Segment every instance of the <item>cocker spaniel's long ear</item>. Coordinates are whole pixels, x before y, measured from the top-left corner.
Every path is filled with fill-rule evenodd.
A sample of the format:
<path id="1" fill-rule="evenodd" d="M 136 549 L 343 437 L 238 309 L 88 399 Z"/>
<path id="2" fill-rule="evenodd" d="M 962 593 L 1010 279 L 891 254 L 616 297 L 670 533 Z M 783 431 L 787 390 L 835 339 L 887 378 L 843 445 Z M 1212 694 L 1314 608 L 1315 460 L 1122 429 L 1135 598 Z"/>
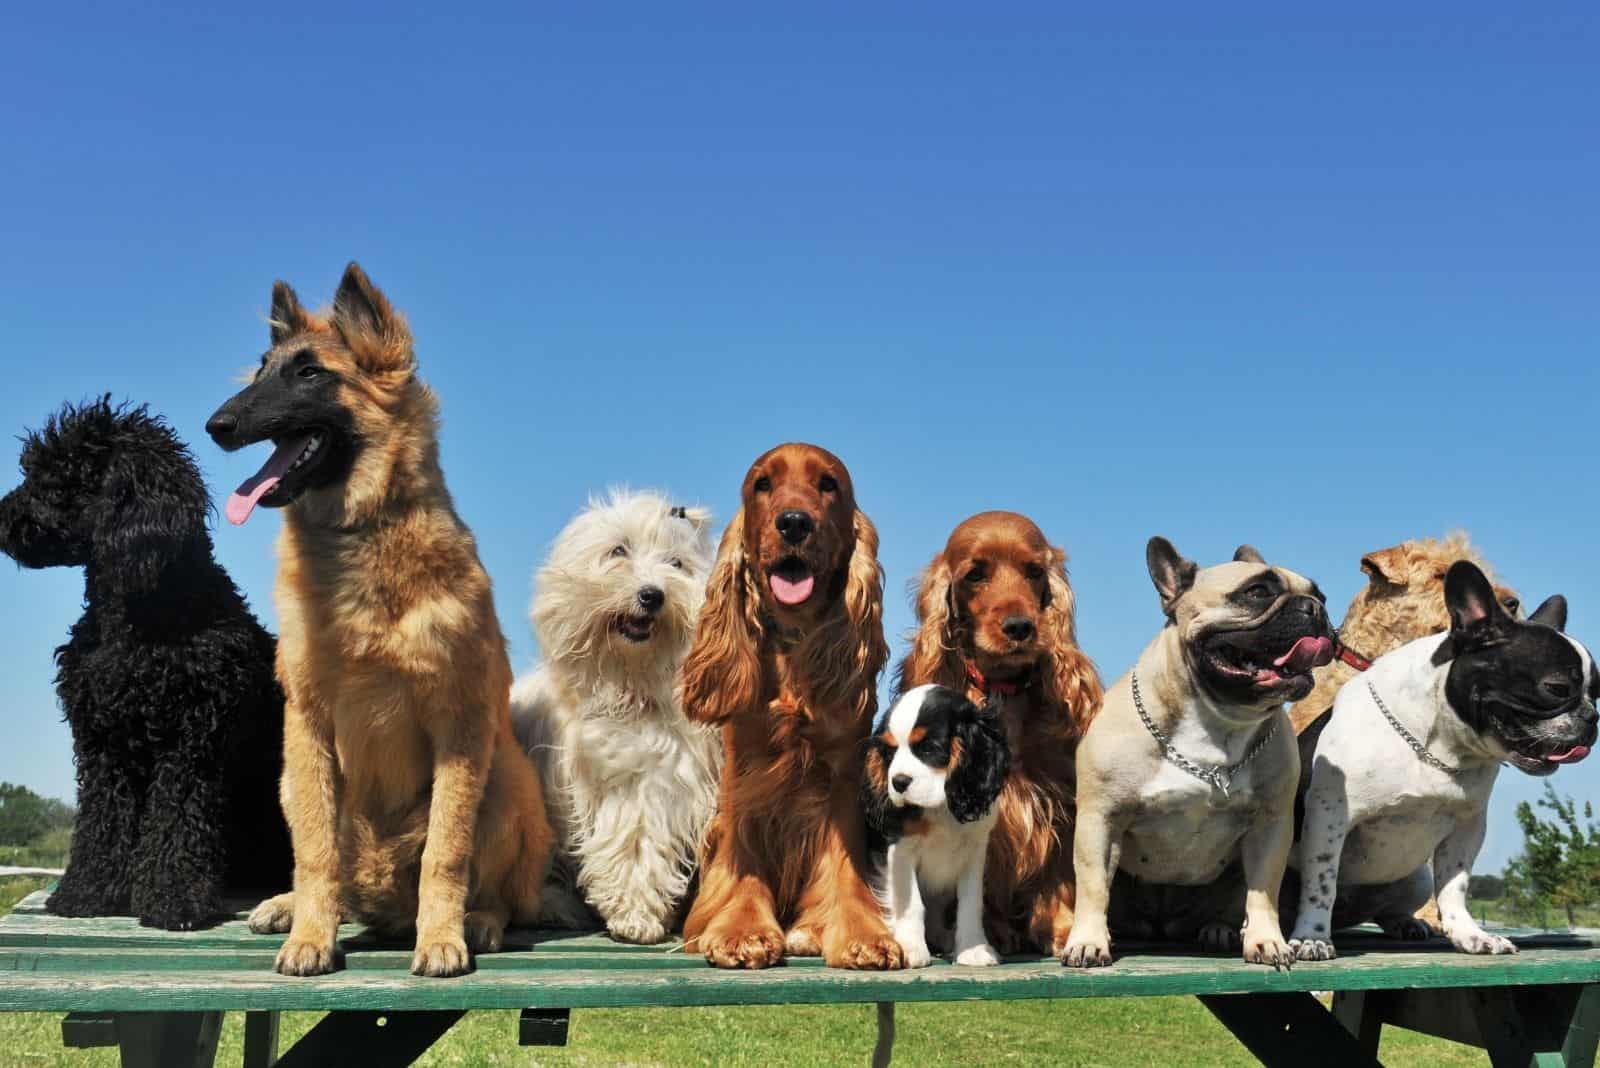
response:
<path id="1" fill-rule="evenodd" d="M 1009 748 L 997 713 L 990 709 L 980 709 L 968 702 L 960 712 L 955 732 L 959 747 L 945 783 L 946 804 L 952 816 L 960 823 L 973 822 L 981 818 L 993 805 L 1003 786 L 1010 767 Z"/>
<path id="2" fill-rule="evenodd" d="M 761 678 L 757 644 L 756 593 L 752 588 L 743 540 L 745 514 L 741 506 L 725 530 L 708 583 L 695 638 L 682 666 L 680 696 L 686 716 L 696 722 L 719 725 L 754 705 L 759 697 Z"/>
<path id="3" fill-rule="evenodd" d="M 1064 705 L 1080 733 L 1098 710 L 1103 696 L 1102 684 L 1093 663 L 1077 644 L 1075 629 L 1075 597 L 1068 578 L 1065 551 L 1052 546 L 1049 550 L 1048 593 L 1042 616 L 1041 643 L 1048 659 L 1044 680 L 1055 700 Z"/>
<path id="4" fill-rule="evenodd" d="M 140 429 L 118 445 L 108 467 L 99 499 L 93 504 L 92 555 L 98 572 L 114 591 L 126 595 L 155 591 L 169 567 L 198 553 L 209 553 L 209 536 L 205 526 L 211 502 L 196 466 L 183 445 L 163 427 L 135 411 L 128 424 Z"/>
<path id="5" fill-rule="evenodd" d="M 870 719 L 875 711 L 877 679 L 889 656 L 882 625 L 883 574 L 877 558 L 879 539 L 875 527 L 865 513 L 857 509 L 853 515 L 854 544 L 849 564 L 843 603 L 851 632 L 847 639 L 851 644 L 855 710 Z"/>
<path id="6" fill-rule="evenodd" d="M 916 601 L 918 628 L 912 639 L 910 650 L 899 666 L 895 689 L 899 694 L 918 685 L 936 683 L 960 690 L 963 685 L 963 667 L 960 659 L 959 640 L 952 626 L 954 613 L 952 569 L 942 549 L 922 573 Z"/>

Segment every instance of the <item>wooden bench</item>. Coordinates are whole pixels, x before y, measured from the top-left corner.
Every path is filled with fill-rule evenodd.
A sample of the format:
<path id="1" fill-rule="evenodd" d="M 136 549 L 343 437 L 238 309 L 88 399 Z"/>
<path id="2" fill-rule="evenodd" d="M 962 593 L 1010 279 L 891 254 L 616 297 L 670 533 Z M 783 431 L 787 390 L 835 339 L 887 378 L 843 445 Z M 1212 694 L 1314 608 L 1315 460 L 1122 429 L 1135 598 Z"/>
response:
<path id="1" fill-rule="evenodd" d="M 1342 958 L 1278 973 L 1225 958 L 1127 944 L 1114 967 L 1086 972 L 1067 971 L 1054 960 L 1015 960 L 988 970 L 938 964 L 920 971 L 874 973 L 833 970 L 812 959 L 753 974 L 720 972 L 682 951 L 618 945 L 601 936 L 523 930 L 508 935 L 508 952 L 479 957 L 476 973 L 455 980 L 418 979 L 409 974 L 410 949 L 345 928 L 345 969 L 327 977 L 291 980 L 271 971 L 279 937 L 253 935 L 239 918 L 203 932 L 176 934 L 140 928 L 133 919 L 67 920 L 43 913 L 44 892 L 33 894 L 0 922 L 0 1011 L 63 1012 L 67 1046 L 120 1046 L 124 1066 L 210 1065 L 224 1011 L 246 1012 L 245 1063 L 251 1068 L 339 1063 L 381 1066 L 409 1064 L 471 1009 L 521 1009 L 520 1042 L 530 1045 L 564 1045 L 570 1011 L 595 1007 L 868 1003 L 1174 995 L 1196 995 L 1262 1062 L 1271 1065 L 1373 1065 L 1383 1024 L 1410 1028 L 1486 1048 L 1494 1065 L 1593 1067 L 1600 1028 L 1600 943 L 1575 936 L 1527 935 L 1517 957 L 1469 957 L 1440 943 L 1402 950 L 1374 933 L 1340 938 Z M 277 1052 L 277 1013 L 286 1010 L 322 1011 L 328 1015 L 289 1050 Z M 1309 992 L 1335 990 L 1331 1012 Z"/>

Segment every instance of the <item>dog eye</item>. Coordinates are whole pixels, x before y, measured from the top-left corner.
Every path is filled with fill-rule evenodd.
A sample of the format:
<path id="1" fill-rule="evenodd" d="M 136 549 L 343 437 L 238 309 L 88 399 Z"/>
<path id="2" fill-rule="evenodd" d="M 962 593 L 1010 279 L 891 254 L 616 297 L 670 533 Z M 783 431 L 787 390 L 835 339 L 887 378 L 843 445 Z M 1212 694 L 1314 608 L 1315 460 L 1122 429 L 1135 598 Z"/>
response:
<path id="1" fill-rule="evenodd" d="M 629 555 L 626 545 L 617 545 L 609 553 L 609 558 L 625 558 Z"/>
<path id="2" fill-rule="evenodd" d="M 974 566 L 968 571 L 964 577 L 964 581 L 971 583 L 977 583 L 983 581 L 986 576 L 986 570 L 984 566 L 980 564 Z"/>
<path id="3" fill-rule="evenodd" d="M 1045 573 L 1045 569 L 1041 566 L 1037 564 L 1028 564 L 1024 570 L 1025 576 L 1031 581 L 1035 581 L 1044 577 Z"/>
<path id="4" fill-rule="evenodd" d="M 1572 696 L 1573 688 L 1570 680 L 1560 676 L 1550 676 L 1543 680 L 1542 685 L 1546 692 L 1553 698 L 1559 701 L 1566 701 Z"/>
<path id="5" fill-rule="evenodd" d="M 770 491 L 771 487 L 771 480 L 766 476 L 759 476 L 753 484 L 753 490 L 758 493 L 766 493 Z"/>
<path id="6" fill-rule="evenodd" d="M 1272 589 L 1264 583 L 1257 583 L 1247 588 L 1245 592 L 1248 597 L 1259 600 L 1272 598 Z"/>
<path id="7" fill-rule="evenodd" d="M 1505 609 L 1510 613 L 1515 615 L 1519 608 L 1521 603 L 1519 598 L 1513 596 L 1503 599 L 1502 603 Z"/>
<path id="8" fill-rule="evenodd" d="M 819 491 L 825 493 L 832 493 L 836 492 L 838 488 L 836 480 L 832 476 L 824 475 L 819 479 L 818 486 Z"/>
<path id="9" fill-rule="evenodd" d="M 314 379 L 319 377 L 325 373 L 322 367 L 312 364 L 308 364 L 301 367 L 297 370 L 297 376 L 303 379 Z"/>
<path id="10" fill-rule="evenodd" d="M 670 560 L 670 565 L 679 570 L 684 570 L 684 562 L 679 558 L 674 558 Z"/>

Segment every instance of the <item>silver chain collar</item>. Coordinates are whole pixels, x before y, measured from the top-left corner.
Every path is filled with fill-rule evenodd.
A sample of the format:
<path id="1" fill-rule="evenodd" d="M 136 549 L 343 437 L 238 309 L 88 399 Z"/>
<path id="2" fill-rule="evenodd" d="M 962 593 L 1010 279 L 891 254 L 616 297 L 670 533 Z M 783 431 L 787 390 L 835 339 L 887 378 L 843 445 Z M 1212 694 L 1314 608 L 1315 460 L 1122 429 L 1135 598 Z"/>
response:
<path id="1" fill-rule="evenodd" d="M 1130 674 L 1131 691 L 1136 710 L 1148 731 L 1161 748 L 1165 759 L 1190 775 L 1210 785 L 1228 799 L 1230 786 L 1237 773 L 1259 755 L 1277 732 L 1279 721 L 1275 718 L 1262 735 L 1241 760 L 1230 766 L 1204 766 L 1189 760 L 1176 750 L 1167 736 L 1154 724 L 1143 703 L 1136 671 Z"/>
<path id="2" fill-rule="evenodd" d="M 1420 760 L 1429 766 L 1451 775 L 1459 774 L 1462 769 L 1448 765 L 1436 757 L 1427 749 L 1426 745 L 1407 730 L 1391 712 L 1379 695 L 1370 677 L 1367 681 L 1367 687 L 1371 696 L 1378 708 L 1390 725 L 1412 749 Z"/>

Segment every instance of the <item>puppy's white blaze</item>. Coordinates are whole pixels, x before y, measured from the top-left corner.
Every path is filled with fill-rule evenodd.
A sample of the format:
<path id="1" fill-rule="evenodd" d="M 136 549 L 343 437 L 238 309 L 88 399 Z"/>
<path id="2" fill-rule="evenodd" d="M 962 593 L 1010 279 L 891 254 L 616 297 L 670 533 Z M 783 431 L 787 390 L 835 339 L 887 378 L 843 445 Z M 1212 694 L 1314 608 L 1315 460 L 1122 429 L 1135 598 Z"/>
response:
<path id="1" fill-rule="evenodd" d="M 913 753 L 909 738 L 917 724 L 923 704 L 933 685 L 927 684 L 915 688 L 901 697 L 891 709 L 884 728 L 895 736 L 898 744 L 886 773 L 885 787 L 891 802 L 897 806 L 909 804 L 924 808 L 942 808 L 945 803 L 945 784 L 948 768 L 931 768 L 920 761 Z M 895 775 L 911 775 L 912 782 L 903 793 L 894 789 L 892 783 Z"/>

